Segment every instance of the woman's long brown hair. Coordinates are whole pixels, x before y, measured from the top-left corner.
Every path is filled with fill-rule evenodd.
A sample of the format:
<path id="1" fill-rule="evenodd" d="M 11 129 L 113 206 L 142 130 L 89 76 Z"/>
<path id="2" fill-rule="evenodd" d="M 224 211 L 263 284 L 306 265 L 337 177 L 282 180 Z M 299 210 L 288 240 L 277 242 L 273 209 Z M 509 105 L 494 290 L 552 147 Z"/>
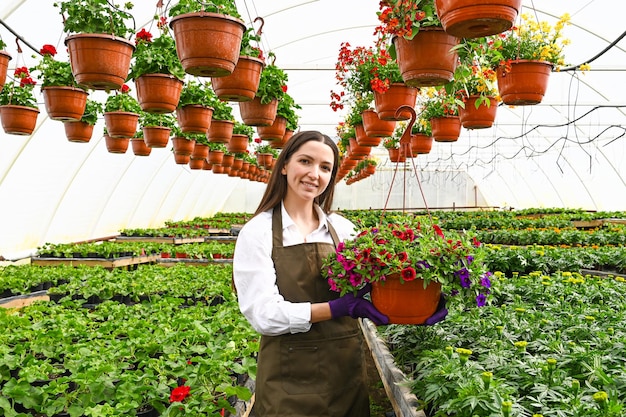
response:
<path id="1" fill-rule="evenodd" d="M 339 152 L 337 146 L 330 137 L 317 131 L 303 131 L 293 135 L 281 152 L 273 168 L 267 187 L 256 211 L 255 215 L 273 208 L 279 205 L 286 195 L 288 187 L 286 176 L 281 172 L 286 163 L 290 160 L 293 154 L 305 143 L 309 141 L 314 141 L 321 142 L 327 145 L 332 149 L 334 156 L 333 166 L 330 180 L 328 185 L 324 192 L 317 197 L 315 201 L 327 215 L 330 212 L 334 195 L 334 191 L 339 159 Z"/>

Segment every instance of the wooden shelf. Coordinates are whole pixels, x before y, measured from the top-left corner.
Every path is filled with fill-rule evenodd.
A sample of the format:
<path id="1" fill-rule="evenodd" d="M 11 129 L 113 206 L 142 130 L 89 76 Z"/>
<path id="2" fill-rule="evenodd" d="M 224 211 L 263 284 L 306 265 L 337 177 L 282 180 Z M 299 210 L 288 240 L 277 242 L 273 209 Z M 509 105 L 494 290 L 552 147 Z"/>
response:
<path id="1" fill-rule="evenodd" d="M 177 244 L 200 243 L 205 241 L 205 236 L 197 237 L 168 237 L 146 236 L 118 236 L 115 241 L 134 242 L 162 243 Z"/>
<path id="2" fill-rule="evenodd" d="M 151 255 L 149 256 L 127 257 L 107 259 L 97 258 L 49 258 L 33 257 L 31 261 L 32 265 L 47 266 L 53 266 L 64 265 L 77 266 L 81 265 L 90 266 L 98 266 L 110 269 L 124 267 L 130 267 L 146 263 L 155 263 L 159 257 L 158 255 Z"/>

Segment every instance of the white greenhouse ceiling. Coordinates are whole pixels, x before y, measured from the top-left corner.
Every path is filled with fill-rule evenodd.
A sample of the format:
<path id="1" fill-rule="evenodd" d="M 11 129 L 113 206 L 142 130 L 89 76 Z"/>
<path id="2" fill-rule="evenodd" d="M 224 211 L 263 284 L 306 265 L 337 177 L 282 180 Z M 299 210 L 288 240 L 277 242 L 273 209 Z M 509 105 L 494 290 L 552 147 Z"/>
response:
<path id="1" fill-rule="evenodd" d="M 421 186 L 427 191 L 423 202 L 413 175 L 409 178 L 412 196 L 407 207 L 534 207 L 569 207 L 593 210 L 624 210 L 626 206 L 626 139 L 626 57 L 623 19 L 626 3 L 614 0 L 523 0 L 522 12 L 554 24 L 565 12 L 571 16 L 571 24 L 564 29 L 565 38 L 571 41 L 564 51 L 567 64 L 573 66 L 590 62 L 590 71 L 564 71 L 551 73 L 547 94 L 540 105 L 511 107 L 500 105 L 493 128 L 463 131 L 457 143 L 434 143 L 431 153 L 415 159 Z M 99 121 L 90 144 L 71 143 L 66 140 L 62 123 L 48 119 L 39 94 L 40 113 L 36 130 L 31 136 L 8 135 L 0 130 L 0 257 L 17 257 L 45 243 L 91 239 L 115 234 L 124 227 L 160 227 L 165 220 L 207 216 L 219 211 L 253 211 L 265 185 L 175 165 L 169 148 L 156 150 L 148 157 L 135 157 L 130 150 L 122 156 L 107 153 L 102 135 L 103 121 Z M 332 136 L 343 114 L 330 109 L 330 91 L 336 89 L 334 68 L 341 43 L 348 42 L 354 46 L 372 46 L 379 2 L 374 0 L 308 1 L 267 0 L 235 0 L 243 19 L 249 27 L 257 16 L 264 19 L 261 48 L 276 55 L 275 63 L 289 74 L 288 92 L 300 106 L 300 130 L 319 130 Z M 0 35 L 12 57 L 9 74 L 18 66 L 34 66 L 38 60 L 36 53 L 45 43 L 57 46 L 59 60 L 66 58 L 62 20 L 53 0 L 3 0 L 0 4 Z M 391 182 L 391 167 L 381 147 L 376 153 L 381 160 L 380 173 L 349 187 L 340 183 L 337 204 L 341 208 L 383 207 Z M 157 0 L 137 0 L 133 9 L 137 31 L 150 25 L 157 10 Z M 91 98 L 104 102 L 105 93 L 92 91 Z M 405 203 L 400 195 L 393 204 Z M 167 8 L 177 1 L 163 2 Z"/>

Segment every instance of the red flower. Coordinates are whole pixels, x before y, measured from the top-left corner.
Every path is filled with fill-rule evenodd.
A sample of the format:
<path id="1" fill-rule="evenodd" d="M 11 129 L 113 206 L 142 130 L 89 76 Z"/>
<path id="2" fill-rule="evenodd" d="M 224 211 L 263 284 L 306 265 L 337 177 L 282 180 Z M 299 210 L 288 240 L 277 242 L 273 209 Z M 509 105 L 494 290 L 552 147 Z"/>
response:
<path id="1" fill-rule="evenodd" d="M 288 88 L 287 85 L 284 85 L 281 87 L 283 92 L 286 93 L 287 93 Z"/>
<path id="2" fill-rule="evenodd" d="M 40 53 L 42 55 L 48 55 L 52 56 L 56 55 L 57 52 L 55 47 L 53 45 L 47 44 L 41 48 Z"/>
<path id="3" fill-rule="evenodd" d="M 262 142 L 262 139 L 259 137 L 258 137 L 254 139 L 254 142 L 257 143 L 257 144 Z"/>
<path id="4" fill-rule="evenodd" d="M 150 43 L 152 40 L 153 35 L 149 32 L 144 29 L 146 28 L 142 28 L 141 31 L 136 34 L 136 44 L 140 41 L 144 41 Z"/>
<path id="5" fill-rule="evenodd" d="M 189 386 L 178 386 L 172 390 L 170 397 L 170 402 L 182 402 L 188 395 L 189 397 L 190 388 Z"/>
<path id="6" fill-rule="evenodd" d="M 130 91 L 130 87 L 128 85 L 124 84 L 121 88 L 121 92 L 124 93 L 128 93 Z"/>
<path id="7" fill-rule="evenodd" d="M 27 85 L 36 85 L 36 81 L 35 81 L 29 76 L 21 79 L 20 83 L 20 87 L 23 87 Z"/>
<path id="8" fill-rule="evenodd" d="M 410 281 L 415 280 L 416 276 L 416 272 L 414 268 L 409 266 L 409 267 L 403 269 L 401 272 L 402 279 L 405 281 Z"/>
<path id="9" fill-rule="evenodd" d="M 438 236 L 442 238 L 444 238 L 444 235 L 441 228 L 437 225 L 433 225 L 433 228 Z"/>
<path id="10" fill-rule="evenodd" d="M 404 252 L 399 252 L 397 255 L 398 259 L 402 262 L 404 262 L 408 259 L 408 255 L 407 253 L 403 251 Z"/>
<path id="11" fill-rule="evenodd" d="M 14 72 L 14 76 L 21 79 L 23 78 L 30 77 L 30 75 L 27 67 L 23 66 L 24 67 L 16 67 L 15 71 Z"/>
<path id="12" fill-rule="evenodd" d="M 476 247 L 480 247 L 481 243 L 476 237 L 473 237 L 472 240 L 473 245 Z"/>
<path id="13" fill-rule="evenodd" d="M 166 17 L 162 16 L 161 16 L 157 24 L 157 27 L 160 29 L 166 28 L 167 26 L 167 21 Z"/>

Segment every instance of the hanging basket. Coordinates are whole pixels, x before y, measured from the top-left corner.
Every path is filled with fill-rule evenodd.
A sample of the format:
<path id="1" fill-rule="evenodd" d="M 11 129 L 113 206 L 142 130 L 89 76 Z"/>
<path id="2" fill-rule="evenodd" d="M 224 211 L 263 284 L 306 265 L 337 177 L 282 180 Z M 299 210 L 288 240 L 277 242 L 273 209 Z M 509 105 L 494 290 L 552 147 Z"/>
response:
<path id="1" fill-rule="evenodd" d="M 438 117 L 430 120 L 433 139 L 437 142 L 453 142 L 458 140 L 461 130 L 461 124 L 459 116 L 445 116 L 443 117 Z"/>
<path id="2" fill-rule="evenodd" d="M 227 148 L 230 153 L 246 153 L 249 143 L 249 139 L 247 135 L 243 134 L 232 134 L 232 136 L 228 144 L 227 143 Z"/>
<path id="3" fill-rule="evenodd" d="M 210 126 L 212 116 L 214 109 L 211 107 L 207 107 L 199 105 L 185 105 L 187 106 L 180 107 L 176 109 L 176 115 L 179 127 L 180 127 L 183 133 L 193 133 L 206 134 Z"/>
<path id="4" fill-rule="evenodd" d="M 143 111 L 150 113 L 157 113 L 159 114 L 170 113 L 176 110 L 184 82 L 173 76 L 168 74 L 143 74 L 135 80 L 135 84 L 137 91 L 137 99 Z"/>
<path id="5" fill-rule="evenodd" d="M 141 138 L 132 138 L 131 140 L 131 144 L 132 150 L 134 155 L 139 156 L 148 156 L 151 154 L 152 148 L 146 145 L 145 141 Z"/>
<path id="6" fill-rule="evenodd" d="M 407 85 L 415 87 L 438 86 L 445 84 L 454 78 L 454 72 L 457 66 L 458 54 L 452 50 L 459 42 L 458 38 L 447 33 L 442 28 L 434 27 L 421 28 L 412 40 L 408 40 L 401 36 L 394 37 L 393 41 L 396 49 L 398 65 L 404 81 Z"/>
<path id="7" fill-rule="evenodd" d="M 479 129 L 490 128 L 495 121 L 497 109 L 497 102 L 495 97 L 488 97 L 489 105 L 482 101 L 477 108 L 476 103 L 480 96 L 470 96 L 465 102 L 465 108 L 459 106 L 459 115 L 462 127 L 469 129 Z"/>
<path id="8" fill-rule="evenodd" d="M 388 148 L 388 150 L 389 160 L 393 163 L 402 163 L 406 161 L 406 156 L 403 151 L 399 148 Z"/>
<path id="9" fill-rule="evenodd" d="M 232 137 L 234 126 L 234 122 L 229 120 L 212 120 L 207 135 L 209 142 L 214 143 L 223 143 L 228 144 Z"/>
<path id="10" fill-rule="evenodd" d="M 249 126 L 271 126 L 274 122 L 277 113 L 278 101 L 275 99 L 266 104 L 261 103 L 260 98 L 254 98 L 253 100 L 239 103 L 240 114 L 243 122 Z"/>
<path id="11" fill-rule="evenodd" d="M 214 165 L 220 165 L 222 162 L 224 154 L 224 152 L 220 150 L 209 150 L 209 152 L 207 158 L 206 158 L 208 162 Z"/>
<path id="12" fill-rule="evenodd" d="M 9 61 L 12 59 L 11 55 L 6 52 L 7 51 L 2 50 L 1 52 L 0 50 L 0 90 L 5 85 Z"/>
<path id="13" fill-rule="evenodd" d="M 201 143 L 196 143 L 193 149 L 191 156 L 192 159 L 206 159 L 208 156 L 209 149 L 208 145 Z"/>
<path id="14" fill-rule="evenodd" d="M 241 102 L 253 100 L 259 87 L 261 72 L 264 66 L 264 61 L 258 58 L 246 56 L 240 56 L 236 66 L 232 74 L 221 77 L 215 77 L 211 79 L 211 84 L 216 95 L 223 101 Z"/>
<path id="15" fill-rule="evenodd" d="M 403 110 L 396 116 L 396 112 L 401 106 L 415 107 L 417 96 L 419 90 L 415 88 L 402 83 L 393 83 L 385 93 L 374 92 L 375 105 L 375 109 L 380 120 L 395 121 L 407 120 L 411 118 L 411 112 Z"/>
<path id="16" fill-rule="evenodd" d="M 509 30 L 513 25 L 521 7 L 522 0 L 435 0 L 436 11 L 444 29 L 449 34 L 459 38 L 474 38 L 498 34 Z"/>
<path id="17" fill-rule="evenodd" d="M 436 310 L 440 299 L 441 289 L 441 284 L 432 282 L 424 289 L 424 280 L 418 278 L 412 281 L 401 282 L 399 274 L 394 274 L 387 277 L 386 281 L 382 282 L 373 282 L 371 294 L 372 302 L 379 311 L 387 316 L 392 324 L 423 324 Z"/>
<path id="18" fill-rule="evenodd" d="M 61 121 L 79 121 L 82 117 L 84 113 L 88 97 L 88 93 L 82 89 L 68 86 L 49 86 L 42 89 L 46 111 L 52 120 Z"/>
<path id="19" fill-rule="evenodd" d="M 367 136 L 364 124 L 357 124 L 354 126 L 355 130 L 356 141 L 359 146 L 368 146 L 372 147 L 377 146 L 381 143 L 382 139 L 383 138 L 379 137 Z M 395 122 L 390 122 L 393 123 L 395 126 Z M 385 121 L 385 123 L 390 123 L 386 121 Z"/>
<path id="20" fill-rule="evenodd" d="M 27 136 L 32 134 L 36 126 L 39 110 L 31 107 L 14 105 L 2 105 L 0 108 L 0 118 L 3 129 L 7 134 Z"/>
<path id="21" fill-rule="evenodd" d="M 68 48 L 69 57 L 73 75 L 78 84 L 94 90 L 116 90 L 121 88 L 127 77 L 133 52 L 135 48 L 132 42 L 124 38 L 103 34 L 90 34 L 82 33 L 68 36 L 65 40 L 65 44 Z"/>
<path id="22" fill-rule="evenodd" d="M 552 64 L 545 61 L 521 60 L 508 61 L 509 66 L 500 66 L 497 71 L 497 81 L 499 94 L 503 102 L 508 105 L 532 105 L 539 104 L 542 100 L 547 89 L 550 74 L 552 70 Z"/>
<path id="23" fill-rule="evenodd" d="M 196 141 L 192 140 L 182 137 L 173 137 L 172 142 L 174 153 L 180 155 L 191 156 L 196 145 Z"/>
<path id="24" fill-rule="evenodd" d="M 133 137 L 137 130 L 138 124 L 139 114 L 130 112 L 116 111 L 118 112 L 105 112 L 104 117 L 105 125 L 109 136 L 115 138 L 129 138 Z"/>
<path id="25" fill-rule="evenodd" d="M 412 156 L 414 157 L 420 154 L 429 154 L 432 148 L 433 138 L 434 137 L 423 134 L 412 134 L 411 137 L 411 142 L 410 147 Z"/>
<path id="26" fill-rule="evenodd" d="M 246 27 L 243 21 L 234 17 L 223 14 L 204 12 L 182 14 L 171 18 L 170 26 L 174 35 L 177 53 L 185 72 L 192 75 L 207 77 L 220 77 L 229 75 L 233 72 L 238 61 L 242 38 Z"/>
<path id="27" fill-rule="evenodd" d="M 94 126 L 82 121 L 68 121 L 64 123 L 64 128 L 67 139 L 71 142 L 80 143 L 86 143 L 90 142 L 93 134 Z"/>
<path id="28" fill-rule="evenodd" d="M 174 156 L 175 163 L 178 165 L 186 165 L 190 162 L 191 158 L 190 155 L 185 155 L 174 152 L 173 154 Z"/>
<path id="29" fill-rule="evenodd" d="M 362 117 L 364 133 L 367 137 L 378 138 L 391 136 L 395 130 L 396 124 L 396 120 L 382 120 L 375 110 L 369 109 L 362 112 Z M 376 144 L 371 146 L 379 145 L 380 141 Z"/>
<path id="30" fill-rule="evenodd" d="M 163 126 L 142 126 L 143 136 L 143 140 L 147 147 L 154 148 L 163 148 L 167 146 L 171 132 L 171 128 Z"/>
<path id="31" fill-rule="evenodd" d="M 284 136 L 286 131 L 286 127 L 287 119 L 281 116 L 276 116 L 276 117 L 272 125 L 268 126 L 257 126 L 257 133 L 259 137 L 263 140 L 273 141 L 276 140 L 281 141 Z"/>
<path id="32" fill-rule="evenodd" d="M 126 154 L 129 144 L 130 138 L 126 137 L 127 138 L 119 137 L 112 137 L 109 135 L 105 135 L 105 141 L 106 147 L 109 153 L 120 154 Z"/>

